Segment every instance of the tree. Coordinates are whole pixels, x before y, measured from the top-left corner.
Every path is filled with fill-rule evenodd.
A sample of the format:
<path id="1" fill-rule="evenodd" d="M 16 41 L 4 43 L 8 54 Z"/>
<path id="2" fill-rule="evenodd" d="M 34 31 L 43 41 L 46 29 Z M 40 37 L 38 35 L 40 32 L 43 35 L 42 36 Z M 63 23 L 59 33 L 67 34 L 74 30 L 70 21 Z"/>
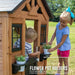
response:
<path id="1" fill-rule="evenodd" d="M 47 2 L 54 16 L 55 19 L 56 17 L 56 21 L 58 17 L 59 19 L 60 14 L 64 11 L 66 10 L 67 7 L 68 9 L 69 5 L 73 13 L 74 12 L 75 14 L 75 0 L 47 0 Z"/>
<path id="2" fill-rule="evenodd" d="M 71 2 L 69 5 L 72 11 L 75 13 L 75 0 L 70 0 Z"/>

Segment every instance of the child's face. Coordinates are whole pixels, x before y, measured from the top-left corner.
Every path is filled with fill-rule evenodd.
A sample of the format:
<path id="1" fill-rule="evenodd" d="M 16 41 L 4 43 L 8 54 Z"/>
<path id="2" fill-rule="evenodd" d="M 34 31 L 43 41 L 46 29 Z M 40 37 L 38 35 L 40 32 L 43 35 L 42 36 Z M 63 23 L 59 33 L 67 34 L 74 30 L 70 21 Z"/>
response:
<path id="1" fill-rule="evenodd" d="M 34 41 L 32 39 L 28 39 L 28 42 L 31 43 Z"/>
<path id="2" fill-rule="evenodd" d="M 60 16 L 60 23 L 63 27 L 67 26 L 68 21 L 64 18 L 63 17 L 61 18 Z"/>

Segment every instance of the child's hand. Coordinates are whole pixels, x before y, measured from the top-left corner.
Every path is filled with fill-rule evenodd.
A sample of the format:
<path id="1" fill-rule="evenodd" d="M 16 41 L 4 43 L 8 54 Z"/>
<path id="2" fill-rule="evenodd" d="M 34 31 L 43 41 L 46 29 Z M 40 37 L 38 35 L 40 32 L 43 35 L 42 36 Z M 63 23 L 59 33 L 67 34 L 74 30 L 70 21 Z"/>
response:
<path id="1" fill-rule="evenodd" d="M 37 56 L 40 56 L 40 51 L 36 52 L 37 54 Z"/>
<path id="2" fill-rule="evenodd" d="M 50 52 L 54 51 L 54 48 L 50 48 L 52 49 L 48 49 L 48 52 Z"/>
<path id="3" fill-rule="evenodd" d="M 37 57 L 41 56 L 40 55 L 40 51 L 37 52 Z"/>
<path id="4" fill-rule="evenodd" d="M 40 55 L 40 51 L 39 52 L 38 50 L 37 55 Z"/>
<path id="5" fill-rule="evenodd" d="M 52 46 L 52 42 L 48 42 L 50 46 L 51 44 Z"/>

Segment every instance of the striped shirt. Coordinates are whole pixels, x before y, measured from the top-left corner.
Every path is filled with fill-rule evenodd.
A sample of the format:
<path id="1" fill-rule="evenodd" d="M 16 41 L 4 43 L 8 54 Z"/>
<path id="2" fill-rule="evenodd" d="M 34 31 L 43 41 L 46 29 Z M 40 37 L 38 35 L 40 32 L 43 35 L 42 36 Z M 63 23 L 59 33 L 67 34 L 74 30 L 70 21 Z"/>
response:
<path id="1" fill-rule="evenodd" d="M 26 61 L 27 61 L 29 57 L 29 56 L 27 55 L 32 53 L 32 48 L 31 44 L 30 44 L 27 42 L 25 42 L 25 51 Z"/>
<path id="2" fill-rule="evenodd" d="M 16 44 L 14 44 L 16 48 L 19 48 L 20 46 L 20 39 L 19 39 L 14 43 Z"/>
<path id="3" fill-rule="evenodd" d="M 32 52 L 32 48 L 31 44 L 30 44 L 27 42 L 25 42 L 25 60 L 27 61 L 29 58 L 28 54 L 31 54 Z M 20 46 L 20 39 L 19 39 L 14 43 L 16 44 L 14 44 L 16 48 L 19 48 Z"/>

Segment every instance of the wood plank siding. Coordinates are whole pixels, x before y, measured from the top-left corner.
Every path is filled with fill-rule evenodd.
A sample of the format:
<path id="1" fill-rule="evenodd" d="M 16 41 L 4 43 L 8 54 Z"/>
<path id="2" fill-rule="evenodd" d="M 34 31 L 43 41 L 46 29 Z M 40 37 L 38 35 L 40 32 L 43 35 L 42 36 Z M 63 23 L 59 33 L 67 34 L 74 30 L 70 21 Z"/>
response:
<path id="1" fill-rule="evenodd" d="M 0 17 L 0 22 L 1 24 L 2 20 Z"/>
<path id="2" fill-rule="evenodd" d="M 0 74 L 3 75 L 3 57 L 2 44 L 2 29 L 1 18 L 0 19 Z"/>
<path id="3" fill-rule="evenodd" d="M 8 45 L 8 14 L 6 13 L 0 13 L 0 75 L 9 75 L 9 59 L 8 50 L 9 52 Z"/>

